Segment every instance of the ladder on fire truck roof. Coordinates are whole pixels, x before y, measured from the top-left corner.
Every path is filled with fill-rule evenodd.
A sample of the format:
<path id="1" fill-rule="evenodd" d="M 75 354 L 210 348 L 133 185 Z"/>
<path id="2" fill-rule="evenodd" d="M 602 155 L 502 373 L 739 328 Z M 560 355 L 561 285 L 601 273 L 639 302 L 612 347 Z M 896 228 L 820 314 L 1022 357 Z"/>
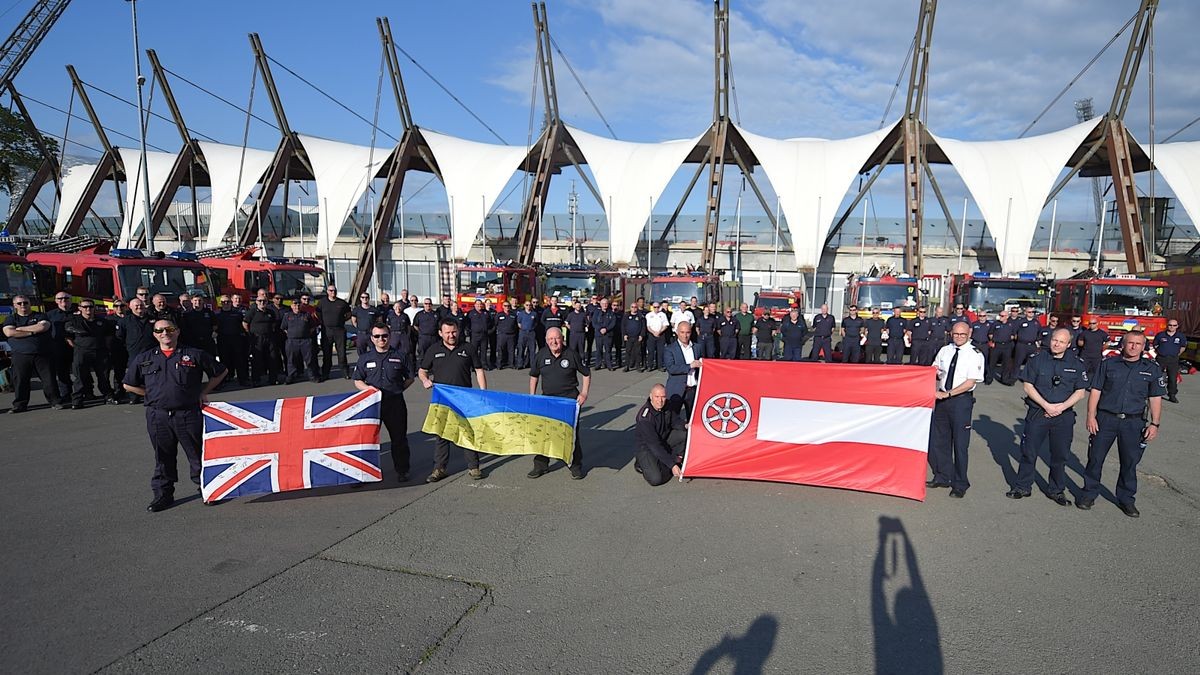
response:
<path id="1" fill-rule="evenodd" d="M 210 258 L 228 258 L 246 251 L 249 247 L 237 244 L 230 244 L 206 249 L 198 250 L 194 252 L 197 258 L 203 259 Z"/>
<path id="2" fill-rule="evenodd" d="M 103 247 L 106 252 L 112 244 L 111 240 L 91 235 L 83 235 L 61 238 L 25 235 L 15 235 L 4 240 L 24 248 L 29 253 L 77 253 L 90 249 Z"/>

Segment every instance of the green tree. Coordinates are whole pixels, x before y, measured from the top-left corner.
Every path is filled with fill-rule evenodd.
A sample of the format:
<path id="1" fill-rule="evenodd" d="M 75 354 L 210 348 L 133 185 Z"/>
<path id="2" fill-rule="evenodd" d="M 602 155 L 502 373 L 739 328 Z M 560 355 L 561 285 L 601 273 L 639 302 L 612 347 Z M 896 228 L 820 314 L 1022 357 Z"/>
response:
<path id="1" fill-rule="evenodd" d="M 44 160 L 36 140 L 21 117 L 6 109 L 0 108 L 0 191 L 13 196 L 14 189 L 21 189 Z M 58 145 L 54 138 L 42 135 L 42 139 L 51 153 L 57 153 Z"/>

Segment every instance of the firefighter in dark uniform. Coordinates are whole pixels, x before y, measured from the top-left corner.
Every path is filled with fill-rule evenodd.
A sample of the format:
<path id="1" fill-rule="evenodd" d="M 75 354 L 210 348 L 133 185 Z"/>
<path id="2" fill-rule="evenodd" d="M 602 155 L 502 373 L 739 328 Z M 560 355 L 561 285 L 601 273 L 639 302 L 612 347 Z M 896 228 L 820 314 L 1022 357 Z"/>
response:
<path id="1" fill-rule="evenodd" d="M 941 347 L 949 343 L 949 333 L 950 327 L 953 323 L 950 318 L 944 316 L 942 307 L 938 306 L 935 310 L 935 315 L 929 319 L 931 330 L 931 359 Z M 970 323 L 964 319 L 959 319 L 968 324 Z"/>
<path id="2" fill-rule="evenodd" d="M 919 307 L 918 316 L 909 322 L 907 332 L 911 342 L 911 348 L 910 365 L 931 365 L 933 357 L 936 353 L 932 340 L 932 328 L 931 321 L 927 316 L 927 311 L 926 307 Z"/>
<path id="3" fill-rule="evenodd" d="M 1086 510 L 1091 508 L 1100 489 L 1103 464 L 1115 440 L 1117 444 L 1120 466 L 1115 495 L 1120 509 L 1129 517 L 1138 517 L 1140 513 L 1134 504 L 1137 487 L 1136 470 L 1147 445 L 1157 437 L 1159 431 L 1162 397 L 1166 392 L 1165 374 L 1157 363 L 1143 356 L 1147 340 L 1143 332 L 1133 330 L 1122 337 L 1120 354 L 1103 360 L 1092 377 L 1088 402 L 1087 430 L 1091 436 L 1088 450 L 1083 492 L 1075 504 L 1078 508 Z"/>
<path id="4" fill-rule="evenodd" d="M 44 314 L 50 325 L 49 337 L 52 354 L 51 363 L 55 379 L 58 383 L 59 400 L 65 399 L 70 396 L 73 388 L 71 377 L 73 357 L 65 329 L 67 322 L 76 315 L 76 311 L 72 304 L 70 296 L 65 292 L 59 291 L 55 297 L 56 306 Z"/>
<path id="5" fill-rule="evenodd" d="M 412 322 L 417 332 L 417 339 L 418 361 L 423 358 L 424 352 L 435 344 L 437 340 L 440 317 L 438 311 L 434 309 L 430 298 L 426 298 L 423 303 L 423 308 L 413 315 Z"/>
<path id="6" fill-rule="evenodd" d="M 180 343 L 184 345 L 198 348 L 208 352 L 211 356 L 216 356 L 216 347 L 213 337 L 213 331 L 215 324 L 214 312 L 204 304 L 204 299 L 199 296 L 192 296 L 190 300 L 191 306 L 187 311 L 181 313 L 179 318 L 180 336 Z"/>
<path id="7" fill-rule="evenodd" d="M 931 488 L 951 487 L 950 497 L 962 498 L 970 485 L 967 475 L 968 465 L 968 453 L 974 403 L 973 390 L 983 376 L 985 365 L 982 353 L 967 343 L 970 336 L 969 325 L 959 322 L 951 327 L 952 343 L 939 349 L 933 364 L 937 369 L 937 386 L 930 430 L 928 459 L 933 475 L 926 485 Z"/>
<path id="8" fill-rule="evenodd" d="M 800 314 L 799 308 L 793 306 L 789 311 L 789 315 L 780 322 L 779 331 L 783 344 L 783 361 L 803 361 L 802 348 L 807 335 L 807 326 L 805 320 Z"/>
<path id="9" fill-rule="evenodd" d="M 114 399 L 118 402 L 125 402 L 126 394 L 121 384 L 128 361 L 128 356 L 119 327 L 121 322 L 128 313 L 126 303 L 118 298 L 113 302 L 113 311 L 103 317 L 112 325 L 106 341 L 106 351 L 108 355 L 108 361 L 110 380 L 114 393 Z"/>
<path id="10" fill-rule="evenodd" d="M 1015 335 L 1016 347 L 1013 367 L 1018 371 L 1023 367 L 1027 359 L 1039 350 L 1040 342 L 1040 331 L 1042 327 L 1036 316 L 1035 309 L 1027 306 L 1024 311 L 1024 317 L 1017 321 Z"/>
<path id="11" fill-rule="evenodd" d="M 716 331 L 719 320 L 718 315 L 713 312 L 711 305 L 706 305 L 699 316 L 697 316 L 695 325 L 696 339 L 700 352 L 700 358 L 711 358 L 717 356 L 716 343 Z"/>
<path id="12" fill-rule="evenodd" d="M 372 326 L 367 339 L 372 342 L 372 348 L 360 355 L 355 365 L 352 378 L 356 389 L 363 390 L 373 387 L 381 392 L 380 418 L 383 425 L 387 428 L 393 465 L 400 483 L 408 481 L 410 451 L 407 436 L 407 410 L 403 393 L 413 382 L 406 355 L 390 347 L 390 332 L 387 326 Z"/>
<path id="13" fill-rule="evenodd" d="M 775 360 L 775 349 L 774 332 L 777 324 L 769 313 L 756 309 L 755 312 L 756 316 L 751 329 L 756 339 L 756 355 L 758 360 Z"/>
<path id="14" fill-rule="evenodd" d="M 635 436 L 637 444 L 635 451 L 635 468 L 651 486 L 658 486 L 681 474 L 681 467 L 686 440 L 686 433 L 671 433 L 685 431 L 687 426 L 682 418 L 668 405 L 665 385 L 655 384 L 651 389 L 647 400 L 635 416 Z"/>
<path id="15" fill-rule="evenodd" d="M 901 316 L 901 308 L 893 307 L 891 316 L 885 321 L 885 329 L 888 334 L 886 363 L 891 364 L 902 364 L 905 346 L 903 337 L 908 327 L 908 321 Z"/>
<path id="16" fill-rule="evenodd" d="M 219 299 L 219 309 L 214 316 L 217 332 L 218 356 L 221 362 L 229 371 L 229 379 L 235 379 L 243 386 L 250 385 L 250 374 L 248 368 L 248 349 L 246 329 L 243 324 L 245 316 L 243 309 L 232 307 L 231 298 L 222 295 Z"/>
<path id="17" fill-rule="evenodd" d="M 645 372 L 641 358 L 641 344 L 644 340 L 645 332 L 645 319 L 638 310 L 636 304 L 631 304 L 629 313 L 625 315 L 621 325 L 625 349 L 625 359 L 624 372 L 628 372 L 632 368 Z"/>
<path id="18" fill-rule="evenodd" d="M 1084 331 L 1084 329 L 1081 323 L 1081 317 L 1075 316 L 1070 318 L 1067 326 L 1072 334 L 1072 339 L 1070 351 L 1076 355 L 1079 355 L 1079 348 L 1078 341 Z"/>
<path id="19" fill-rule="evenodd" d="M 118 323 L 117 330 L 124 343 L 127 355 L 127 368 L 128 361 L 138 354 L 154 348 L 156 344 L 152 331 L 153 322 L 148 315 L 145 302 L 139 297 L 129 301 L 130 312 Z M 135 395 L 129 398 L 128 403 L 133 404 L 141 404 L 141 398 Z M 120 381 L 123 385 L 125 374 L 123 371 L 120 375 Z"/>
<path id="20" fill-rule="evenodd" d="M 516 356 L 516 367 L 521 369 L 528 368 L 534 355 L 538 350 L 536 333 L 537 317 L 531 301 L 526 301 L 521 309 L 517 312 L 515 317 L 518 329 Z"/>
<path id="21" fill-rule="evenodd" d="M 1015 338 L 1016 322 L 1009 319 L 1008 310 L 1002 310 L 999 314 L 999 318 L 992 326 L 992 356 L 989 368 L 994 370 L 998 365 L 998 372 L 994 373 L 995 379 L 1005 386 L 1012 386 L 1015 382 L 1013 367 L 1013 350 Z"/>
<path id="22" fill-rule="evenodd" d="M 566 314 L 564 321 L 567 328 L 567 344 L 569 348 L 586 358 L 586 334 L 588 325 L 587 316 L 580 301 L 576 301 L 573 305 L 572 310 Z"/>
<path id="23" fill-rule="evenodd" d="M 345 324 L 351 319 L 351 310 L 348 303 L 337 296 L 337 287 L 330 284 L 326 289 L 326 297 L 320 300 L 317 309 L 321 324 L 321 380 L 328 379 L 331 373 L 333 356 L 336 351 L 341 370 L 345 379 L 351 379 L 351 371 L 347 358 Z"/>
<path id="24" fill-rule="evenodd" d="M 720 350 L 719 359 L 737 359 L 740 323 L 733 317 L 732 307 L 726 307 L 723 316 L 717 326 L 717 332 Z"/>
<path id="25" fill-rule="evenodd" d="M 312 338 L 317 328 L 317 320 L 313 315 L 302 310 L 300 303 L 294 302 L 289 311 L 283 315 L 281 323 L 285 336 L 286 384 L 292 384 L 301 380 L 312 356 Z M 318 376 L 313 372 L 308 375 L 314 383 Z"/>
<path id="26" fill-rule="evenodd" d="M 424 388 L 431 389 L 435 383 L 468 388 L 472 386 L 471 381 L 472 372 L 480 389 L 488 389 L 482 355 L 478 350 L 460 342 L 457 324 L 449 317 L 444 317 L 439 326 L 439 342 L 428 350 L 423 357 L 418 374 Z M 447 469 L 451 445 L 449 441 L 439 437 L 435 441 L 434 469 L 426 479 L 427 483 L 437 482 L 449 476 Z M 463 448 L 469 476 L 476 480 L 484 478 L 480 465 L 480 452 Z"/>
<path id="27" fill-rule="evenodd" d="M 63 409 L 51 363 L 52 353 L 49 336 L 52 327 L 44 314 L 31 311 L 31 301 L 28 296 L 18 295 L 13 297 L 14 311 L 2 325 L 4 337 L 8 343 L 12 361 L 12 382 L 15 394 L 9 414 L 23 413 L 28 405 L 31 379 L 34 372 L 38 374 L 46 400 L 54 409 Z"/>
<path id="28" fill-rule="evenodd" d="M 832 337 L 836 322 L 833 316 L 829 314 L 828 305 L 822 304 L 818 313 L 814 315 L 812 322 L 813 344 L 808 359 L 816 362 L 819 358 L 826 362 L 832 362 Z"/>
<path id="29" fill-rule="evenodd" d="M 487 346 L 489 333 L 492 329 L 492 321 L 490 316 L 487 312 L 482 301 L 477 300 L 474 304 L 474 308 L 467 313 L 465 321 L 467 328 L 466 332 L 469 336 L 470 347 L 476 352 L 479 361 L 486 370 L 488 366 Z"/>
<path id="30" fill-rule="evenodd" d="M 511 311 L 511 307 L 502 306 L 495 316 L 496 350 L 496 367 L 500 369 L 513 368 L 517 367 L 516 349 L 518 332 L 519 327 L 515 313 Z"/>
<path id="31" fill-rule="evenodd" d="M 616 363 L 613 359 L 613 338 L 619 317 L 609 306 L 607 299 L 601 299 L 601 310 L 597 313 L 594 325 L 597 335 L 597 360 L 595 366 L 598 369 L 616 370 Z M 531 360 L 534 352 L 529 352 Z"/>
<path id="32" fill-rule="evenodd" d="M 390 335 L 388 343 L 389 348 L 398 351 L 407 358 L 411 374 L 413 362 L 412 329 L 411 321 L 405 311 L 404 303 L 396 301 L 387 313 L 385 323 L 389 330 Z"/>
<path id="33" fill-rule="evenodd" d="M 558 297 L 551 297 L 549 301 L 550 305 L 542 312 L 540 317 L 541 331 L 543 332 L 551 328 L 556 328 L 563 329 L 566 312 L 559 305 Z"/>
<path id="34" fill-rule="evenodd" d="M 586 334 L 584 358 L 589 367 L 594 366 L 594 358 L 595 338 L 596 334 L 594 323 L 596 316 L 600 312 L 599 296 L 593 295 L 588 304 L 583 308 L 587 318 L 586 325 Z"/>
<path id="35" fill-rule="evenodd" d="M 1036 461 L 1042 445 L 1048 438 L 1050 454 L 1046 496 L 1061 506 L 1071 505 L 1063 493 L 1066 487 L 1065 465 L 1069 456 L 1076 416 L 1073 406 L 1087 395 L 1089 380 L 1088 372 L 1083 362 L 1069 353 L 1070 332 L 1064 329 L 1056 329 L 1049 350 L 1040 351 L 1030 357 L 1021 370 L 1019 377 L 1023 384 L 1027 408 L 1017 475 L 1006 496 L 1011 499 L 1019 499 L 1030 496 L 1036 475 Z"/>
<path id="36" fill-rule="evenodd" d="M 154 322 L 152 332 L 159 346 L 132 357 L 122 385 L 126 390 L 145 399 L 147 428 L 155 456 L 155 469 L 151 483 L 154 499 L 146 509 L 151 512 L 158 512 L 170 507 L 174 500 L 174 485 L 177 481 L 177 450 L 181 446 L 190 464 L 190 475 L 193 482 L 200 487 L 202 464 L 201 444 L 203 427 L 201 407 L 208 402 L 207 397 L 227 375 L 227 369 L 204 350 L 178 345 L 178 326 L 170 320 L 160 319 Z"/>
<path id="37" fill-rule="evenodd" d="M 1053 333 L 1058 327 L 1058 317 L 1050 314 L 1047 319 L 1047 325 L 1039 329 L 1039 351 L 1050 350 L 1050 345 Z M 1095 369 L 1090 367 L 1089 371 Z"/>
<path id="38" fill-rule="evenodd" d="M 879 364 L 883 347 L 882 342 L 882 334 L 886 324 L 882 318 L 880 308 L 874 306 L 870 311 L 870 317 L 864 321 L 865 341 L 865 362 L 871 364 Z"/>
<path id="39" fill-rule="evenodd" d="M 536 354 L 530 372 L 529 393 L 535 396 L 540 381 L 542 395 L 574 399 L 580 408 L 586 402 L 590 387 L 590 370 L 582 361 L 581 356 L 565 347 L 561 330 L 553 328 L 546 331 L 547 345 Z M 577 426 L 572 460 L 568 464 L 572 480 L 582 480 L 585 476 L 579 430 Z M 549 471 L 549 458 L 542 455 L 534 455 L 532 470 L 526 475 L 530 478 L 538 478 Z M 582 375 L 582 386 L 579 380 Z"/>
<path id="40" fill-rule="evenodd" d="M 1098 320 L 1090 318 L 1088 329 L 1081 332 L 1076 340 L 1076 344 L 1079 348 L 1079 355 L 1087 367 L 1089 374 L 1094 374 L 1096 369 L 1103 358 L 1103 351 L 1109 340 L 1107 331 L 1100 329 Z"/>
<path id="41" fill-rule="evenodd" d="M 243 326 L 249 334 L 250 350 L 252 361 L 252 374 L 254 387 L 261 385 L 264 374 L 267 378 L 267 384 L 275 384 L 279 378 L 279 357 L 277 353 L 275 337 L 279 320 L 277 311 L 267 300 L 265 292 L 259 292 L 254 304 L 244 315 Z"/>
<path id="42" fill-rule="evenodd" d="M 970 336 L 971 344 L 984 355 L 985 364 L 991 364 L 991 345 L 993 321 L 988 319 L 987 312 L 981 310 L 978 314 L 976 320 L 970 323 Z M 990 366 L 985 367 L 984 380 L 984 385 L 990 385 L 992 381 L 992 372 Z"/>
<path id="43" fill-rule="evenodd" d="M 1163 369 L 1167 378 L 1167 400 L 1174 403 L 1178 403 L 1178 379 L 1180 371 L 1180 354 L 1187 345 L 1187 339 L 1179 330 L 1179 321 L 1173 318 L 1168 320 L 1166 331 L 1159 332 L 1155 337 L 1153 342 L 1156 353 L 1156 361 Z"/>
<path id="44" fill-rule="evenodd" d="M 865 326 L 865 319 L 858 316 L 858 309 L 856 305 L 849 305 L 849 315 L 842 320 L 841 330 L 842 342 L 842 363 L 858 363 L 862 361 L 862 333 Z"/>
<path id="45" fill-rule="evenodd" d="M 111 323 L 96 314 L 94 301 L 86 299 L 79 303 L 79 315 L 73 316 L 64 329 L 73 352 L 72 373 L 74 383 L 71 409 L 83 409 L 86 399 L 93 396 L 93 387 L 92 376 L 95 375 L 100 393 L 110 403 L 117 403 L 108 379 L 108 356 L 106 347 L 109 336 L 116 332 Z"/>
<path id="46" fill-rule="evenodd" d="M 378 310 L 370 301 L 370 295 L 364 292 L 360 294 L 358 303 L 351 310 L 351 321 L 356 331 L 356 352 L 361 355 L 370 348 L 370 331 L 379 318 Z"/>

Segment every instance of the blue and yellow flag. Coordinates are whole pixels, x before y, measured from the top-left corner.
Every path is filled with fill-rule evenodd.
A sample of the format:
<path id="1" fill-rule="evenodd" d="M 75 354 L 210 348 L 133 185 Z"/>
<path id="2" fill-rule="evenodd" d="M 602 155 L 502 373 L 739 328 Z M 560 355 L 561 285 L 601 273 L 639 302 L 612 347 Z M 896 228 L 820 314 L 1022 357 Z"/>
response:
<path id="1" fill-rule="evenodd" d="M 463 448 L 499 455 L 540 454 L 569 462 L 573 451 L 578 405 L 574 399 L 511 393 L 435 384 L 428 413 L 421 431 L 439 436 Z"/>

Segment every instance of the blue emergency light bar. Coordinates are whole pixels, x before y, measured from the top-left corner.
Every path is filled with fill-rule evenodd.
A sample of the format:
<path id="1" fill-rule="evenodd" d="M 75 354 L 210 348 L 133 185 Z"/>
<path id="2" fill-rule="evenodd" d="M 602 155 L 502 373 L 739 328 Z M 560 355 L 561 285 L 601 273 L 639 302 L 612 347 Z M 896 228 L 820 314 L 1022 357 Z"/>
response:
<path id="1" fill-rule="evenodd" d="M 169 254 L 168 257 L 175 260 L 184 261 L 196 262 L 200 259 L 194 252 L 182 251 L 176 251 Z"/>
<path id="2" fill-rule="evenodd" d="M 114 258 L 125 259 L 142 259 L 146 257 L 140 249 L 115 248 L 109 251 L 109 255 Z"/>
<path id="3" fill-rule="evenodd" d="M 0 243 L 0 253 L 18 254 L 18 250 L 14 244 L 10 243 Z"/>

